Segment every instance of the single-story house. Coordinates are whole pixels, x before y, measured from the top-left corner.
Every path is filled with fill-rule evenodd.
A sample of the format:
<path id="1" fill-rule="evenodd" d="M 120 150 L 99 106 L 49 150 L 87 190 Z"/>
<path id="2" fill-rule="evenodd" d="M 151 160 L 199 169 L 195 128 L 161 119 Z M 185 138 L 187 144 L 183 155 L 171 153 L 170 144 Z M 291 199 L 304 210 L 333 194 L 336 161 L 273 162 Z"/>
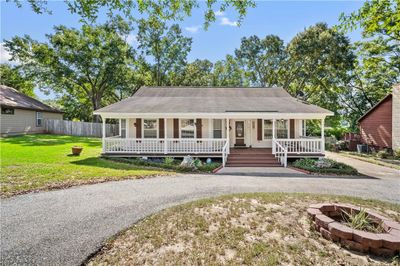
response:
<path id="1" fill-rule="evenodd" d="M 218 87 L 142 87 L 131 97 L 95 111 L 94 114 L 101 116 L 103 121 L 103 154 L 110 156 L 152 156 L 157 157 L 166 156 L 177 157 L 187 155 L 199 157 L 222 157 L 223 165 L 232 166 L 273 166 L 286 165 L 287 157 L 299 157 L 310 156 L 317 157 L 324 156 L 324 118 L 334 113 L 317 106 L 303 102 L 290 96 L 288 92 L 282 88 L 240 88 Z M 317 119 L 321 121 L 321 135 L 317 137 L 305 136 L 305 124 L 306 119 Z M 120 135 L 115 137 L 106 137 L 104 133 L 104 127 L 106 119 L 120 119 Z"/>
<path id="2" fill-rule="evenodd" d="M 359 124 L 360 138 L 361 143 L 370 145 L 378 149 L 390 148 L 394 150 L 400 149 L 400 83 L 399 85 L 394 86 L 391 94 L 389 94 L 380 101 L 363 115 L 358 121 Z"/>
<path id="3" fill-rule="evenodd" d="M 1 113 L 0 117 L 1 133 L 2 136 L 9 135 L 15 135 L 31 133 L 41 133 L 45 132 L 44 119 L 56 119 L 63 120 L 63 112 L 47 105 L 8 86 L 0 85 L 0 99 Z"/>

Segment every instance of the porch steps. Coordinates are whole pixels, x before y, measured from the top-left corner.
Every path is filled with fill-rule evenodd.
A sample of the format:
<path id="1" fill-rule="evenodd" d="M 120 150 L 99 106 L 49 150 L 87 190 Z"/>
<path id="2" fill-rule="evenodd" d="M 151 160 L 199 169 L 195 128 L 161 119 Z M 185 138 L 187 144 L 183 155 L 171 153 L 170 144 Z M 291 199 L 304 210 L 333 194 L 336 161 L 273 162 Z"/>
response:
<path id="1" fill-rule="evenodd" d="M 242 148 L 238 149 L 231 149 L 231 153 L 228 156 L 226 167 L 281 167 L 281 165 L 272 153 L 270 149 L 263 149 L 251 148 L 245 149 Z"/>

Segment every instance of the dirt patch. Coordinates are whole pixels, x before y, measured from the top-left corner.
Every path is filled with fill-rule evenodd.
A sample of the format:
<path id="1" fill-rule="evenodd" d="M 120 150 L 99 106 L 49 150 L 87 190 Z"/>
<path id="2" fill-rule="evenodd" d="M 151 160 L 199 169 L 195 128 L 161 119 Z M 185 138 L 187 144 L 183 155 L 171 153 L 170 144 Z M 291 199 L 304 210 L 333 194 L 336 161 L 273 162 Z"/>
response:
<path id="1" fill-rule="evenodd" d="M 366 207 L 377 206 L 393 219 L 398 220 L 400 216 L 400 209 L 398 205 L 340 197 L 327 197 L 298 194 L 290 194 L 273 193 L 269 194 L 255 194 L 226 197 L 210 200 L 204 200 L 176 207 L 163 211 L 140 222 L 113 240 L 107 243 L 98 255 L 87 264 L 124 265 L 219 265 L 223 264 L 234 265 L 250 264 L 255 265 L 385 265 L 398 263 L 395 258 L 380 258 L 349 251 L 323 238 L 312 227 L 306 213 L 307 206 L 320 200 L 334 202 L 346 200 L 350 203 L 361 204 Z"/>

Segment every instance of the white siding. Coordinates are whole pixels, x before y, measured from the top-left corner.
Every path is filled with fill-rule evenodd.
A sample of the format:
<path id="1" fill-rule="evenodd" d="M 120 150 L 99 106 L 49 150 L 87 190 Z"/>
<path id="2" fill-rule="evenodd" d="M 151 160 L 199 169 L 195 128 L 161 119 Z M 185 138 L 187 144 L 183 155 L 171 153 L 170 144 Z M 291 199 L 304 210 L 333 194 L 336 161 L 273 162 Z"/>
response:
<path id="1" fill-rule="evenodd" d="M 36 111 L 20 109 L 14 109 L 14 114 L 10 115 L 0 114 L 1 126 L 1 134 L 8 134 L 12 135 L 15 134 L 38 133 L 43 133 L 45 129 L 44 126 L 44 122 L 42 127 L 36 127 Z M 43 119 L 57 119 L 62 120 L 62 113 L 56 113 L 42 112 L 43 116 Z"/>

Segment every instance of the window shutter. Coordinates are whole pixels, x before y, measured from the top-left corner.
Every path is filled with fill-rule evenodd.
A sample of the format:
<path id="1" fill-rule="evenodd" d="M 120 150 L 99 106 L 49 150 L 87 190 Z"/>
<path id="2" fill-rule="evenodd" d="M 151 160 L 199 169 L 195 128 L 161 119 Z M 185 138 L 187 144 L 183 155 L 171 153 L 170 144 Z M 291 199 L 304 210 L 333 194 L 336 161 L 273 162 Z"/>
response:
<path id="1" fill-rule="evenodd" d="M 294 119 L 290 119 L 290 133 L 289 131 L 290 137 L 291 139 L 295 138 L 295 121 Z"/>
<path id="2" fill-rule="evenodd" d="M 141 121 L 142 122 L 140 118 L 137 118 L 136 121 L 136 138 L 142 138 L 142 125 Z"/>
<path id="3" fill-rule="evenodd" d="M 179 138 L 179 119 L 175 118 L 173 120 L 173 138 Z"/>
<path id="4" fill-rule="evenodd" d="M 159 119 L 159 138 L 163 138 L 165 137 L 164 126 L 165 120 L 163 119 Z"/>
<path id="5" fill-rule="evenodd" d="M 257 140 L 261 141 L 262 139 L 262 119 L 257 119 Z"/>
<path id="6" fill-rule="evenodd" d="M 196 138 L 202 138 L 202 119 L 196 119 Z"/>

